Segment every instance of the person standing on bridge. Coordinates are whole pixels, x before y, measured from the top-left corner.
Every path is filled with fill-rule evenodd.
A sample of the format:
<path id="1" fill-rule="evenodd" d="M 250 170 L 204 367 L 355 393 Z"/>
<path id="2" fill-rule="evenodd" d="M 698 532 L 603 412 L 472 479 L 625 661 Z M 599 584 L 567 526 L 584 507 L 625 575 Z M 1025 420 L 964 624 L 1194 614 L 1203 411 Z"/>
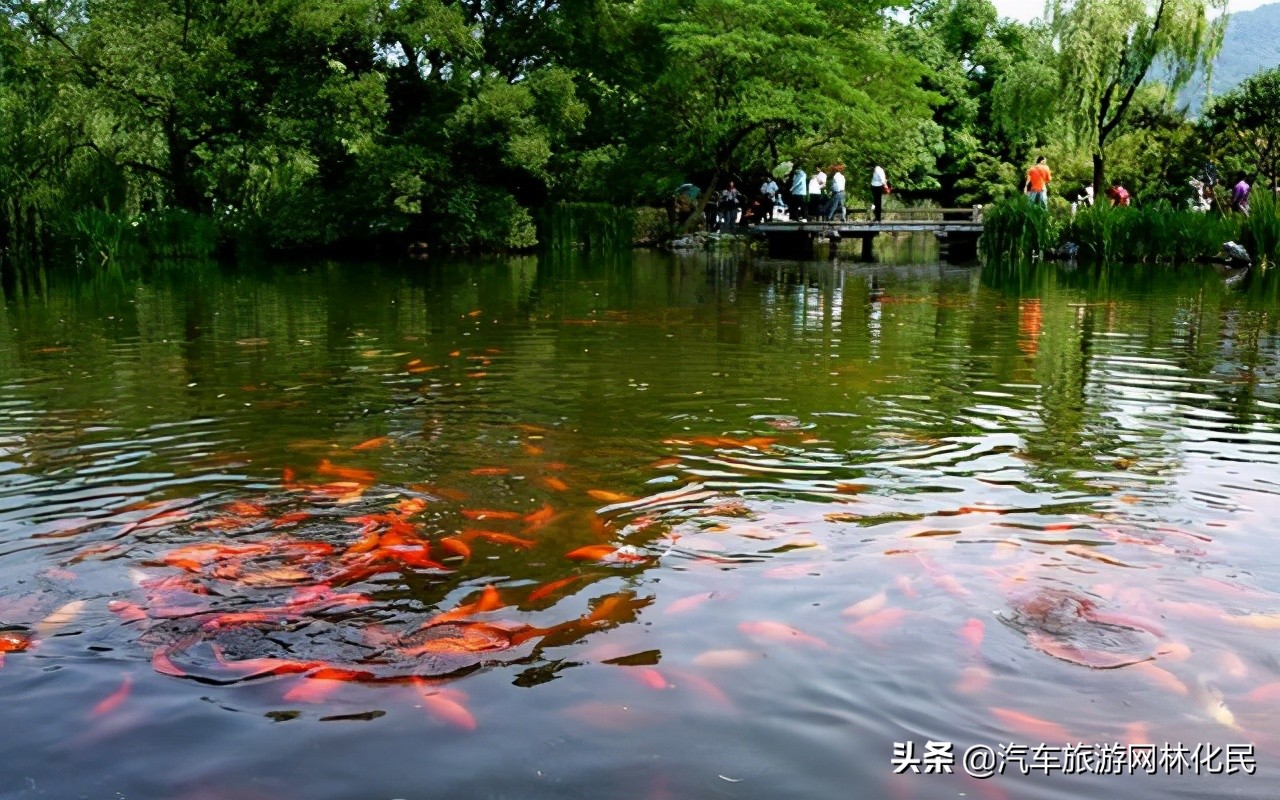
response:
<path id="1" fill-rule="evenodd" d="M 1039 204 L 1047 209 L 1047 187 L 1053 178 L 1047 165 L 1045 156 L 1040 156 L 1033 167 L 1028 170 L 1024 188 L 1031 204 Z"/>
<path id="2" fill-rule="evenodd" d="M 874 165 L 871 181 L 871 192 L 872 196 L 874 221 L 879 224 L 882 219 L 882 206 L 883 196 L 892 190 L 887 178 L 885 170 L 880 165 Z"/>
<path id="3" fill-rule="evenodd" d="M 778 198 L 779 188 L 772 175 L 766 175 L 765 179 L 760 188 L 760 194 L 763 211 L 763 220 L 770 222 L 773 220 L 774 209 L 777 204 Z"/>
<path id="4" fill-rule="evenodd" d="M 837 164 L 832 169 L 830 180 L 831 196 L 826 208 L 824 216 L 826 220 L 834 220 L 837 209 L 842 223 L 846 218 L 845 193 L 846 181 L 844 174 L 845 168 L 843 164 Z"/>
<path id="5" fill-rule="evenodd" d="M 801 221 L 805 214 L 807 202 L 807 185 L 808 179 L 804 170 L 798 165 L 792 170 L 789 194 L 788 220 L 793 221 Z"/>
<path id="6" fill-rule="evenodd" d="M 827 176 L 820 166 L 810 178 L 808 187 L 809 199 L 809 205 L 807 217 L 813 219 L 821 219 L 824 210 L 823 201 L 823 193 L 827 184 Z"/>

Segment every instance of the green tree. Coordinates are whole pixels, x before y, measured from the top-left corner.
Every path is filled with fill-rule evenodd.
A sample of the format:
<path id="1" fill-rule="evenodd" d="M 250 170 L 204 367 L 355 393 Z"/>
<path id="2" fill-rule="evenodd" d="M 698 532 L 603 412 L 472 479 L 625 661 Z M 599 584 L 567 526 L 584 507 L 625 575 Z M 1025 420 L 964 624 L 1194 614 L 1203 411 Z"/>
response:
<path id="1" fill-rule="evenodd" d="M 1185 85 L 1197 68 L 1207 66 L 1220 45 L 1223 27 L 1222 17 L 1210 20 L 1211 12 L 1225 12 L 1226 0 L 1053 0 L 1049 7 L 1050 25 L 1057 49 L 1061 107 L 1073 131 L 1092 150 L 1094 190 L 1100 198 L 1104 187 L 1108 141 L 1123 121 L 1139 88 L 1152 74 L 1156 64 L 1165 83 L 1175 91 Z"/>
<path id="2" fill-rule="evenodd" d="M 1276 187 L 1280 164 L 1280 69 L 1274 68 L 1249 78 L 1230 92 L 1216 99 L 1205 114 L 1204 125 L 1215 155 L 1231 168 L 1256 176 L 1263 175 L 1271 187 Z"/>

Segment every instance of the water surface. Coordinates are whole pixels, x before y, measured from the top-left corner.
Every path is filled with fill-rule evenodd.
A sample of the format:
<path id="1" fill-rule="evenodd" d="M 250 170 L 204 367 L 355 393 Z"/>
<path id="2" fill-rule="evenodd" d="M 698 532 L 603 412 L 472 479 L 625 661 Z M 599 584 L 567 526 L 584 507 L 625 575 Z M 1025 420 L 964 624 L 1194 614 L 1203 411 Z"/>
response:
<path id="1" fill-rule="evenodd" d="M 1273 542 L 1280 484 L 1275 290 L 1263 279 L 1233 287 L 1201 268 L 1080 272 L 639 256 L 611 259 L 539 258 L 396 266 L 314 264 L 259 271 L 189 268 L 136 279 L 55 282 L 42 292 L 7 299 L 0 323 L 0 642 L 11 642 L 0 672 L 0 796 L 29 798 L 630 798 L 1275 797 L 1280 746 L 1280 560 Z M 894 742 L 976 745 L 1255 744 L 1257 775 L 1182 776 L 893 775 Z"/>

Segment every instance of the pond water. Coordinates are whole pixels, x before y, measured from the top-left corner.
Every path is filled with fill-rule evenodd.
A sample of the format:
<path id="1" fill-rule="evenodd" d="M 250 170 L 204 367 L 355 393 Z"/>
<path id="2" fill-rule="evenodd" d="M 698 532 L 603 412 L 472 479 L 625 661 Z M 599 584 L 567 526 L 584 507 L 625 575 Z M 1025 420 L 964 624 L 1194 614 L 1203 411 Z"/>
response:
<path id="1" fill-rule="evenodd" d="M 418 798 L 863 798 L 1274 797 L 1280 793 L 1280 556 L 1273 541 L 1280 508 L 1280 356 L 1274 280 L 1230 287 L 1209 269 L 1082 271 L 774 262 L 639 254 L 612 259 L 549 258 L 412 265 L 293 264 L 260 271 L 205 268 L 52 285 L 6 302 L 0 317 L 0 626 L 0 797 L 208 800 Z M 984 781 L 965 774 L 966 752 L 1001 756 L 1004 772 Z"/>

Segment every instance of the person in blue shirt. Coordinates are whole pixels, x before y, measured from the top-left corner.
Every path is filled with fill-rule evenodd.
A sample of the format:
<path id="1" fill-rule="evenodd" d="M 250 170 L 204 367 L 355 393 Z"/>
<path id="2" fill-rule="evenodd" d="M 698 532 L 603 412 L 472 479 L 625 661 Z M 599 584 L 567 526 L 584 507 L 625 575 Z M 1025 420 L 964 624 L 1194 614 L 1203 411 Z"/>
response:
<path id="1" fill-rule="evenodd" d="M 791 173 L 791 178 L 788 202 L 789 207 L 788 211 L 790 220 L 796 221 L 804 216 L 807 205 L 807 198 L 808 176 L 798 165 Z"/>

